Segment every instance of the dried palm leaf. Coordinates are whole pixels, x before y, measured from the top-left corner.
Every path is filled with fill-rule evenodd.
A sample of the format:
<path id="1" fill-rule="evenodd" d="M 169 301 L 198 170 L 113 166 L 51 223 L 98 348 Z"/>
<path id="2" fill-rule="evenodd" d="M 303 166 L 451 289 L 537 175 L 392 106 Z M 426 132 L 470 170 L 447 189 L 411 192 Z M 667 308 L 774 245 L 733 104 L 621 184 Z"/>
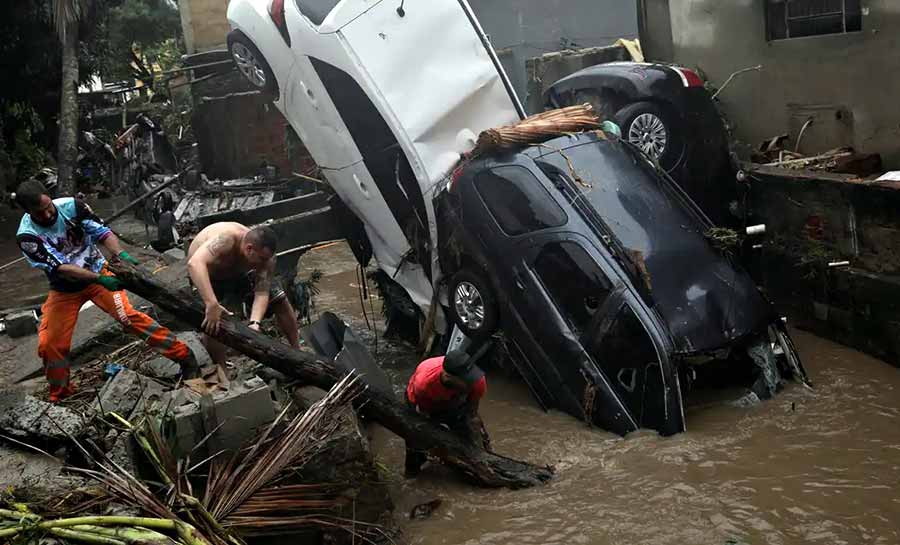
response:
<path id="1" fill-rule="evenodd" d="M 513 125 L 485 130 L 480 133 L 473 153 L 476 155 L 515 148 L 531 144 L 540 143 L 559 136 L 591 130 L 596 130 L 600 128 L 600 121 L 590 104 L 583 104 L 545 112 L 531 116 Z"/>
<path id="2" fill-rule="evenodd" d="M 307 496 L 309 488 L 297 487 L 271 488 L 280 478 L 285 470 L 301 466 L 314 455 L 327 437 L 334 433 L 340 424 L 340 420 L 332 417 L 351 403 L 361 390 L 358 375 L 348 375 L 332 388 L 325 397 L 313 405 L 310 409 L 291 420 L 282 433 L 275 437 L 273 431 L 285 413 L 283 412 L 249 451 L 237 453 L 228 464 L 214 463 L 209 476 L 209 484 L 205 501 L 211 516 L 229 526 L 239 526 L 228 519 L 232 516 L 238 516 L 242 507 L 250 500 L 250 507 L 259 507 L 261 503 L 253 499 L 256 494 L 261 493 L 263 498 L 273 499 L 273 494 L 278 494 L 282 501 L 275 505 L 282 509 L 286 503 L 297 509 L 311 501 Z"/>

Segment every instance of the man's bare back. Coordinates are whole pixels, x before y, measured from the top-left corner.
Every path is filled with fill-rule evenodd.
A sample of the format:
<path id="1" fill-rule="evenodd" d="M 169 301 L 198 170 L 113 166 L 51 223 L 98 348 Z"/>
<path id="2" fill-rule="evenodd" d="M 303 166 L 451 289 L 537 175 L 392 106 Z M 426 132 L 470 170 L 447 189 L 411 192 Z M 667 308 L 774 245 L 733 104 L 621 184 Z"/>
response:
<path id="1" fill-rule="evenodd" d="M 230 294 L 241 297 L 252 293 L 253 297 L 249 326 L 258 331 L 271 301 L 274 306 L 273 311 L 280 327 L 293 347 L 299 348 L 299 337 L 296 317 L 283 289 L 273 283 L 276 260 L 277 235 L 270 227 L 258 226 L 252 229 L 236 222 L 222 222 L 208 226 L 196 236 L 190 247 L 187 265 L 189 275 L 205 305 L 204 330 L 207 334 L 215 336 L 218 332 L 223 314 L 233 314 L 220 303 L 217 289 L 226 297 Z M 207 338 L 207 345 L 215 362 L 220 363 L 224 357 L 224 347 Z"/>
<path id="2" fill-rule="evenodd" d="M 205 245 L 212 258 L 207 261 L 207 267 L 211 278 L 218 279 L 231 278 L 248 271 L 252 268 L 241 255 L 240 246 L 244 236 L 250 229 L 242 224 L 234 222 L 220 222 L 208 226 L 199 232 L 191 244 L 188 253 L 188 260 Z"/>

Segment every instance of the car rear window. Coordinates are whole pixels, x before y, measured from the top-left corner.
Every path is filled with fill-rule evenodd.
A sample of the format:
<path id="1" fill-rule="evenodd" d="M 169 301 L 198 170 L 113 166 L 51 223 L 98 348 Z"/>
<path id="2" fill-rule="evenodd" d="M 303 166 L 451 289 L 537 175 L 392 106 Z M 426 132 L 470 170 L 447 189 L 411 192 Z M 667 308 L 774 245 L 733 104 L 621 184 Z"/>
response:
<path id="1" fill-rule="evenodd" d="M 612 289 L 612 284 L 591 256 L 577 243 L 569 242 L 552 242 L 542 248 L 533 265 L 533 269 L 547 290 L 561 314 L 565 317 L 573 331 L 580 335 L 587 330 L 594 316 L 608 297 Z"/>
<path id="2" fill-rule="evenodd" d="M 544 229 L 565 225 L 568 218 L 563 210 L 529 170 L 523 167 L 511 165 L 488 169 L 476 175 L 474 182 L 475 187 L 491 214 L 505 234 L 512 236 L 520 235 Z"/>
<path id="3" fill-rule="evenodd" d="M 314 25 L 320 25 L 331 11 L 341 0 L 295 0 L 295 3 L 300 12 L 310 20 Z"/>

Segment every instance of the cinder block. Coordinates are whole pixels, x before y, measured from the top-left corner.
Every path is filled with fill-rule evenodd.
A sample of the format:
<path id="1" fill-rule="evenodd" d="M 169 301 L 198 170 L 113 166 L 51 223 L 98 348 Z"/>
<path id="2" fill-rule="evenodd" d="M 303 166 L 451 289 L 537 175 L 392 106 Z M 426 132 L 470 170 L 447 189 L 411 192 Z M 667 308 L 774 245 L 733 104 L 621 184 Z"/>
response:
<path id="1" fill-rule="evenodd" d="M 206 456 L 222 449 L 233 452 L 260 432 L 275 419 L 276 413 L 269 387 L 260 379 L 238 384 L 232 383 L 231 389 L 224 393 L 217 393 L 212 396 L 213 408 L 208 414 L 201 409 L 202 401 L 190 401 L 183 405 L 173 408 L 171 424 L 175 429 L 164 431 L 163 436 L 175 436 L 173 448 L 177 457 L 185 455 L 212 432 L 210 439 L 200 448 L 204 453 L 194 452 L 191 457 L 199 460 L 198 456 Z M 177 393 L 173 393 L 176 400 L 186 398 Z M 197 398 L 188 394 L 186 399 Z"/>
<path id="2" fill-rule="evenodd" d="M 37 331 L 38 320 L 34 311 L 30 310 L 9 315 L 5 318 L 6 332 L 11 338 L 17 338 L 35 334 Z"/>

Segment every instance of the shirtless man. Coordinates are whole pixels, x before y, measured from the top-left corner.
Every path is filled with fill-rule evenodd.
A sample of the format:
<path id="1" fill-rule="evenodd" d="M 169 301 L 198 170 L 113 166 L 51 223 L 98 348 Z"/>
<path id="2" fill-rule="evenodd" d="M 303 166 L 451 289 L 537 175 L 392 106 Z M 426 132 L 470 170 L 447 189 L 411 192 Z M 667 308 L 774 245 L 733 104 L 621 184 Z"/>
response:
<path id="1" fill-rule="evenodd" d="M 241 224 L 233 222 L 219 222 L 211 225 L 202 230 L 192 242 L 188 255 L 188 269 L 191 280 L 205 304 L 205 316 L 203 327 L 206 333 L 204 342 L 215 364 L 224 363 L 226 347 L 209 337 L 218 333 L 223 314 L 233 315 L 222 303 L 239 312 L 251 292 L 253 296 L 249 324 L 249 328 L 259 331 L 261 322 L 269 309 L 274 313 L 279 328 L 286 337 L 292 347 L 299 349 L 298 323 L 294 311 L 283 290 L 274 278 L 276 243 L 276 235 L 272 229 L 264 226 L 251 229 Z"/>

